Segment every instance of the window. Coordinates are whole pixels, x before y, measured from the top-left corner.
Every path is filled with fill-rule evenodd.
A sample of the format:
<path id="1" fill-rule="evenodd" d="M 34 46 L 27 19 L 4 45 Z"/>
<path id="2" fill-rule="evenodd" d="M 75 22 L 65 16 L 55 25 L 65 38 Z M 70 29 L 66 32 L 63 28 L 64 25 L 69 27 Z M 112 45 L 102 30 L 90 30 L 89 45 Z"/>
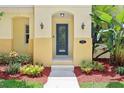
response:
<path id="1" fill-rule="evenodd" d="M 25 43 L 28 44 L 29 42 L 29 25 L 25 25 Z"/>

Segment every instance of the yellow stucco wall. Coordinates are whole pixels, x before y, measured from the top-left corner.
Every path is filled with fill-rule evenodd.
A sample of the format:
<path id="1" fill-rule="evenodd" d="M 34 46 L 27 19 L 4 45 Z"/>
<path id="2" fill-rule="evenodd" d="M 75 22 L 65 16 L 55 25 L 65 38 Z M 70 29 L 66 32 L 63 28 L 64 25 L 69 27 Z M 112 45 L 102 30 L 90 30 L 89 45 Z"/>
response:
<path id="1" fill-rule="evenodd" d="M 0 39 L 0 53 L 5 53 L 3 52 L 8 53 L 10 50 L 11 52 L 12 44 L 12 40 L 10 39 Z"/>
<path id="2" fill-rule="evenodd" d="M 73 45 L 72 50 L 70 50 L 70 54 L 72 55 L 73 53 L 72 64 L 77 65 L 83 60 L 88 59 L 88 60 L 92 60 L 92 47 L 91 30 L 91 16 L 89 15 L 91 12 L 91 6 L 35 6 L 34 10 L 35 22 L 34 21 L 35 32 L 34 39 L 35 37 L 34 50 L 34 61 L 39 61 L 46 65 L 49 64 L 49 65 L 56 64 L 58 63 L 53 63 L 53 59 L 55 55 L 55 51 L 56 47 L 55 46 L 55 42 L 51 42 L 56 40 L 52 40 L 52 37 L 55 31 L 55 24 L 58 22 L 68 22 L 70 25 L 72 22 L 65 18 L 64 20 L 57 18 L 52 20 L 53 17 L 52 16 L 57 13 L 60 12 L 66 12 L 71 13 L 74 17 L 73 24 L 71 28 L 73 29 L 72 33 L 74 34 L 70 33 L 73 38 L 70 42 Z M 79 43 L 80 38 L 81 39 L 85 39 L 87 42 L 87 43 L 83 45 Z M 82 21 L 85 25 L 85 29 L 83 31 L 81 28 Z M 44 25 L 44 28 L 42 29 L 41 30 L 40 25 L 41 21 Z M 43 41 L 45 37 L 46 40 L 46 38 L 50 40 L 47 40 Z M 40 40 L 37 41 L 37 38 L 40 38 Z M 42 50 L 43 52 L 40 51 Z M 42 45 L 42 49 L 41 47 Z M 53 49 L 51 48 L 53 47 Z M 53 50 L 53 54 L 52 53 Z M 71 64 L 70 62 L 69 64 Z M 53 43 L 53 46 L 52 45 Z"/>
<path id="3" fill-rule="evenodd" d="M 13 18 L 13 45 L 12 43 L 13 47 L 13 50 L 17 51 L 19 53 L 27 53 L 28 48 L 28 44 L 25 43 L 25 25 L 29 25 L 29 19 L 24 17 L 15 17 L 17 18 Z"/>
<path id="4" fill-rule="evenodd" d="M 72 19 L 66 19 L 62 20 L 58 19 L 54 20 L 56 24 L 56 22 L 66 22 L 73 25 L 71 26 L 73 27 L 69 27 L 70 31 L 70 37 L 74 37 L 72 38 L 74 39 L 70 40 L 70 47 L 71 47 L 69 51 L 70 55 L 73 55 L 73 63 L 74 65 L 78 65 L 81 61 L 85 59 L 92 60 L 92 50 L 91 31 L 91 18 L 89 14 L 91 13 L 91 6 L 34 6 L 34 8 L 32 7 L 28 8 L 24 7 L 20 7 L 16 8 L 17 7 L 0 8 L 1 11 L 5 11 L 5 15 L 6 14 L 0 21 L 0 51 L 5 51 L 7 52 L 12 49 L 13 31 L 13 24 L 12 26 L 13 21 L 12 19 L 16 17 L 25 17 L 29 18 L 30 32 L 30 36 L 29 46 L 27 50 L 28 52 L 33 53 L 34 63 L 37 62 L 42 63 L 46 66 L 49 66 L 53 64 L 53 55 L 52 53 L 54 48 L 55 51 L 55 47 L 51 46 L 53 45 L 52 38 L 53 32 L 52 32 L 55 28 L 53 27 L 55 27 L 52 23 L 52 17 L 55 13 L 59 12 L 64 11 L 68 12 L 72 14 L 74 18 L 72 23 Z M 85 44 L 81 44 L 80 45 L 79 40 L 84 39 L 88 42 Z M 81 29 L 81 25 L 83 21 L 85 24 L 85 29 L 83 30 Z M 41 21 L 44 25 L 44 28 L 42 29 L 41 30 L 40 25 Z"/>
<path id="5" fill-rule="evenodd" d="M 12 44 L 13 40 L 11 39 L 0 39 L 0 53 L 9 53 L 12 49 L 13 51 L 13 42 Z M 28 47 L 25 49 L 27 49 L 26 52 L 27 54 L 32 55 L 33 55 L 33 39 L 30 39 L 29 42 Z M 19 46 L 19 43 L 16 44 Z M 20 52 L 23 53 L 25 52 Z M 23 48 L 22 47 L 22 49 L 23 49 Z"/>
<path id="6" fill-rule="evenodd" d="M 27 45 L 25 42 L 25 25 L 29 25 L 29 18 L 27 17 L 17 17 L 13 18 L 13 36 L 12 45 L 12 49 L 18 52 L 19 53 L 23 53 L 32 54 L 33 52 L 33 41 L 34 40 L 30 39 L 30 35 L 29 36 L 29 42 Z M 29 28 L 29 33 L 30 33 L 30 29 Z"/>
<path id="7" fill-rule="evenodd" d="M 52 37 L 52 47 L 53 53 L 53 57 L 56 57 L 56 24 L 68 24 L 68 54 L 69 52 L 68 56 L 73 57 L 73 46 L 74 34 L 73 21 L 73 16 L 69 18 L 59 18 L 53 17 L 52 20 L 52 25 L 53 23 L 52 28 L 52 34 L 54 37 L 55 38 Z"/>
<path id="8" fill-rule="evenodd" d="M 15 7 L 0 7 L 0 10 L 5 12 L 4 16 L 2 18 L 1 16 L 0 25 L 0 52 L 3 51 L 9 52 L 9 51 L 13 49 L 13 18 L 21 17 L 22 18 L 29 18 L 30 32 L 30 38 L 29 43 L 27 47 L 28 47 L 27 52 L 28 53 L 32 55 L 33 51 L 33 31 L 34 33 L 33 29 L 34 31 L 33 20 L 33 8 L 29 7 L 25 8 L 27 7 L 17 7 L 19 8 Z M 19 20 L 17 26 L 18 28 L 16 29 L 20 30 L 19 24 Z M 18 41 L 17 45 L 19 46 L 20 43 Z"/>
<path id="9" fill-rule="evenodd" d="M 52 39 L 50 38 L 35 38 L 34 41 L 34 54 L 33 52 L 34 59 L 34 63 L 36 63 L 37 62 L 42 64 L 42 63 L 46 66 L 50 66 L 52 63 Z"/>
<path id="10" fill-rule="evenodd" d="M 79 65 L 82 60 L 92 60 L 92 39 L 90 38 L 75 38 L 74 41 L 74 53 L 73 60 L 73 64 L 77 66 L 78 65 Z M 85 40 L 87 42 L 83 44 L 79 43 L 80 39 L 81 40 Z"/>
<path id="11" fill-rule="evenodd" d="M 78 37 L 76 38 L 81 37 L 79 38 L 84 37 L 92 38 L 91 37 L 91 18 L 90 13 L 91 15 L 91 10 L 92 10 L 90 5 L 74 6 L 72 5 L 68 6 L 64 5 L 66 6 L 60 6 L 54 5 L 56 6 L 34 6 L 34 12 L 35 20 L 34 24 L 35 28 L 35 37 L 52 37 L 52 26 L 51 22 L 52 18 L 53 15 L 58 12 L 62 12 L 65 11 L 70 13 L 73 14 L 74 18 L 74 37 Z M 42 21 L 44 25 L 44 29 L 41 30 L 40 28 L 40 24 Z M 83 30 L 81 29 L 81 25 L 83 21 L 85 25 L 85 29 Z"/>

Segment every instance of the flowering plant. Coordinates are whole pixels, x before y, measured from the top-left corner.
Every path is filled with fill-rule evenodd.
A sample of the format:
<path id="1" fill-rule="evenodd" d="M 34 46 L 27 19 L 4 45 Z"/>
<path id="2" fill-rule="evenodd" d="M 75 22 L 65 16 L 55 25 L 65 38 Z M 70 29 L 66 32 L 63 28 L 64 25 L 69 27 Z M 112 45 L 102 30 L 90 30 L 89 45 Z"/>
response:
<path id="1" fill-rule="evenodd" d="M 38 65 L 33 65 L 29 64 L 31 65 L 27 64 L 29 65 L 25 65 L 21 67 L 20 66 L 20 71 L 21 73 L 26 75 L 35 77 L 40 76 L 44 69 L 44 66 Z"/>
<path id="2" fill-rule="evenodd" d="M 13 58 L 18 56 L 18 53 L 14 51 L 12 51 L 9 53 L 9 57 Z"/>

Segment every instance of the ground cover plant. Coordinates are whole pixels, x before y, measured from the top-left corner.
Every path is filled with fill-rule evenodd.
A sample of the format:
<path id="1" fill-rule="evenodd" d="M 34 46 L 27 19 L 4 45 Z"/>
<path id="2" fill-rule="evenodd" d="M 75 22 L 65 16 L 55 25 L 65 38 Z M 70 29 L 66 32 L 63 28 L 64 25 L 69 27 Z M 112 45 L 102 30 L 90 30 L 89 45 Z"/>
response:
<path id="1" fill-rule="evenodd" d="M 83 83 L 80 83 L 80 87 L 83 88 L 124 88 L 124 82 L 87 82 Z"/>
<path id="2" fill-rule="evenodd" d="M 1 53 L 0 56 L 0 64 L 8 64 L 9 58 L 9 54 L 7 53 Z"/>
<path id="3" fill-rule="evenodd" d="M 117 73 L 121 75 L 124 75 L 124 67 L 117 67 L 116 70 Z"/>
<path id="4" fill-rule="evenodd" d="M 0 79 L 0 88 L 43 88 L 43 84 L 34 82 L 28 82 L 20 80 L 8 80 Z"/>
<path id="5" fill-rule="evenodd" d="M 82 61 L 80 65 L 82 71 L 85 72 L 87 73 L 85 74 L 89 74 L 93 69 L 93 65 L 91 61 Z"/>
<path id="6" fill-rule="evenodd" d="M 101 72 L 105 70 L 105 68 L 103 64 L 98 62 L 99 61 L 93 61 L 93 70 L 101 71 Z"/>
<path id="7" fill-rule="evenodd" d="M 19 71 L 19 69 L 21 65 L 20 63 L 10 63 L 6 69 L 5 73 L 6 72 L 8 74 L 17 74 Z"/>
<path id="8" fill-rule="evenodd" d="M 99 71 L 102 72 L 106 69 L 105 68 L 103 64 L 98 62 L 99 61 L 92 61 L 94 62 L 91 61 L 83 60 L 80 65 L 80 67 L 83 73 L 84 71 L 86 74 L 90 74 L 91 72 L 95 70 L 95 71 Z"/>

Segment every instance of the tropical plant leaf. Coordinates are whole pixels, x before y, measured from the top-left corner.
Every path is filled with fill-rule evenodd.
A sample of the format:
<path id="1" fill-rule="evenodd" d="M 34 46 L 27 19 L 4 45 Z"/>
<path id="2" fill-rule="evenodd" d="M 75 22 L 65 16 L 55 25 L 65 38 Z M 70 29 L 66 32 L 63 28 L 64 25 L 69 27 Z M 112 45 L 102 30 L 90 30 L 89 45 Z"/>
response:
<path id="1" fill-rule="evenodd" d="M 124 23 L 124 10 L 122 11 L 116 15 L 116 20 L 121 23 Z"/>
<path id="2" fill-rule="evenodd" d="M 121 26 L 119 25 L 115 25 L 114 30 L 116 31 L 120 31 L 121 30 Z"/>
<path id="3" fill-rule="evenodd" d="M 104 12 L 97 10 L 96 11 L 96 15 L 102 20 L 108 23 L 111 23 L 112 19 L 112 16 Z"/>
<path id="4" fill-rule="evenodd" d="M 124 35 L 123 26 L 122 26 L 124 23 L 124 10 L 120 11 L 122 10 L 118 10 L 121 9 L 117 6 L 109 5 L 108 6 L 104 5 L 100 6 L 102 5 L 97 6 L 99 5 L 94 5 L 92 8 L 93 13 L 92 14 L 92 22 L 96 25 L 93 25 L 95 29 L 94 31 L 91 31 L 97 35 L 93 35 L 96 36 L 96 42 L 94 39 L 93 45 L 94 43 L 94 48 L 96 47 L 95 44 L 100 42 L 101 43 L 107 46 L 107 49 L 110 49 L 106 52 L 110 52 L 111 56 L 112 55 L 115 53 L 116 45 L 124 45 L 124 37 L 123 39 Z M 97 56 L 98 57 L 104 54 L 104 53 L 101 54 Z"/>

